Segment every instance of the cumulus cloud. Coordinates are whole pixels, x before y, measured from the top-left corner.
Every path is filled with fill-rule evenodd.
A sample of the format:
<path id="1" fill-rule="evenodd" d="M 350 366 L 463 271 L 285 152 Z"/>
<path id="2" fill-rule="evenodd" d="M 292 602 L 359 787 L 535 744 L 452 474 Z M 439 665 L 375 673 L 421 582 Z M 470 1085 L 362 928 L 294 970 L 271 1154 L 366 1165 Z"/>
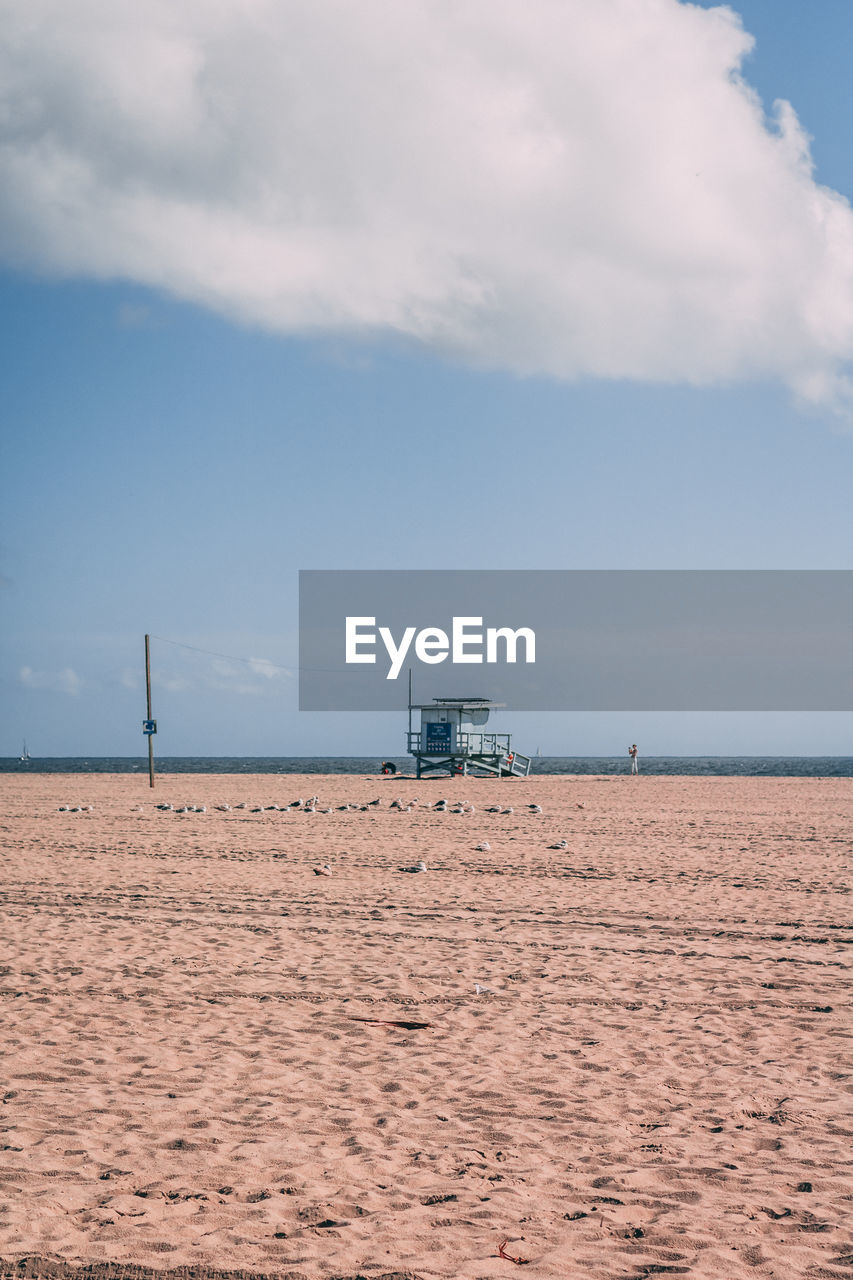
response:
<path id="1" fill-rule="evenodd" d="M 58 671 L 35 670 L 25 665 L 20 668 L 19 675 L 19 683 L 27 688 L 57 692 L 75 696 L 79 694 L 83 682 L 77 673 L 70 667 L 66 667 Z"/>
<path id="2" fill-rule="evenodd" d="M 843 407 L 851 396 L 845 365 L 853 352 L 853 215 L 845 199 L 814 181 L 807 139 L 790 104 L 778 102 L 766 113 L 741 73 L 751 40 L 730 8 L 704 9 L 675 0 L 367 0 L 145 0 L 0 0 L 0 251 L 8 262 L 54 272 L 133 280 L 281 333 L 397 334 L 478 366 L 570 379 L 586 376 L 707 384 L 777 377 L 807 399 Z"/>
<path id="3" fill-rule="evenodd" d="M 249 658 L 248 664 L 252 672 L 256 675 L 261 676 L 268 681 L 278 679 L 292 677 L 292 672 L 266 658 Z"/>
<path id="4" fill-rule="evenodd" d="M 158 686 L 168 692 L 173 693 L 181 693 L 189 691 L 193 689 L 194 685 L 192 681 L 183 676 L 175 675 L 166 675 L 161 677 L 158 682 Z"/>
<path id="5" fill-rule="evenodd" d="M 251 696 L 265 695 L 269 690 L 268 681 L 290 677 L 292 673 L 267 659 L 254 657 L 243 661 L 214 658 L 210 663 L 209 673 L 200 672 L 198 677 L 215 690 Z"/>

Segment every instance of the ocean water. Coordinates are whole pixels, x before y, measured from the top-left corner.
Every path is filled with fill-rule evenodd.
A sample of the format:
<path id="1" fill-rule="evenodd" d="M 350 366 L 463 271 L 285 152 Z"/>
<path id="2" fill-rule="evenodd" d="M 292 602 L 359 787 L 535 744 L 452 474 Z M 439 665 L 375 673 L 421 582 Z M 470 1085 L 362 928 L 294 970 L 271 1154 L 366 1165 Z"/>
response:
<path id="1" fill-rule="evenodd" d="M 640 775 L 665 776 L 853 777 L 853 757 L 720 757 L 640 757 Z M 193 773 L 228 774 L 379 774 L 380 760 L 376 757 L 188 757 L 162 757 L 154 762 L 159 774 Z M 0 773 L 147 773 L 148 763 L 146 757 L 34 758 L 24 764 L 18 758 L 0 758 Z M 630 763 L 626 757 L 568 757 L 547 756 L 534 758 L 531 774 L 619 775 L 629 773 Z M 414 772 L 414 762 L 410 757 L 389 757 L 401 773 Z"/>

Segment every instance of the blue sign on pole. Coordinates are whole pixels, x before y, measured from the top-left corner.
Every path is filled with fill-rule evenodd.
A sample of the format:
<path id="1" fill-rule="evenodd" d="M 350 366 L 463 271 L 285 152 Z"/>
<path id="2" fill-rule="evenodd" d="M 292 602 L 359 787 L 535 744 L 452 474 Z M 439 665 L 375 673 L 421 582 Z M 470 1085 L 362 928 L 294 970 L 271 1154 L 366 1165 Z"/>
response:
<path id="1" fill-rule="evenodd" d="M 146 735 L 156 734 L 157 730 L 157 724 L 156 720 L 152 719 L 143 721 L 143 733 Z"/>

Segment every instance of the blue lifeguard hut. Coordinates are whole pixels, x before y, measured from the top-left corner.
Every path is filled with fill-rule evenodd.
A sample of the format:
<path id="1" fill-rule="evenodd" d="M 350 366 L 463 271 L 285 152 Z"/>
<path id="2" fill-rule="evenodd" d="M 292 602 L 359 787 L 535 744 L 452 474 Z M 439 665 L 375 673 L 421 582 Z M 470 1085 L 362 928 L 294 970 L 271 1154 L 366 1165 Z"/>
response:
<path id="1" fill-rule="evenodd" d="M 504 705 L 482 697 L 434 698 L 429 704 L 409 705 L 408 751 L 415 759 L 418 778 L 430 773 L 447 773 L 451 775 L 481 773 L 504 777 L 529 775 L 531 758 L 512 749 L 511 734 L 487 732 L 485 728 L 491 711 Z M 420 712 L 420 729 L 412 730 L 412 711 Z"/>

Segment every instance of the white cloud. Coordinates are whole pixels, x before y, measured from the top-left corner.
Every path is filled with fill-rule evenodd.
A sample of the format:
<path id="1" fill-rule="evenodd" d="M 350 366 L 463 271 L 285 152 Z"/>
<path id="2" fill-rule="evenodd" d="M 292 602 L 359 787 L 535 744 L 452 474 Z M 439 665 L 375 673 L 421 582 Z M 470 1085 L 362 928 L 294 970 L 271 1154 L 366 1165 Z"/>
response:
<path id="1" fill-rule="evenodd" d="M 778 377 L 805 398 L 842 407 L 853 395 L 844 368 L 853 351 L 853 215 L 845 199 L 814 182 L 807 141 L 789 104 L 778 103 L 769 121 L 739 70 L 751 42 L 729 8 L 707 10 L 672 0 L 451 0 L 218 0 L 76 0 L 0 0 L 0 251 L 7 261 L 55 272 L 130 279 L 280 332 L 395 332 L 477 365 L 570 378 L 589 376 L 706 383 Z"/>
<path id="2" fill-rule="evenodd" d="M 72 668 L 66 667 L 58 671 L 39 671 L 25 665 L 19 669 L 19 682 L 25 687 L 33 689 L 46 690 L 77 696 L 82 686 L 82 680 Z"/>
<path id="3" fill-rule="evenodd" d="M 165 691 L 173 693 L 191 691 L 194 687 L 192 681 L 182 676 L 171 676 L 167 675 L 161 677 L 159 684 Z"/>
<path id="4" fill-rule="evenodd" d="M 252 672 L 256 675 L 264 677 L 267 681 L 292 676 L 292 672 L 276 664 L 265 658 L 249 658 L 248 664 Z"/>
<path id="5" fill-rule="evenodd" d="M 222 659 L 214 657 L 210 663 L 210 674 L 202 677 L 204 681 L 210 688 L 228 693 L 251 696 L 265 695 L 269 692 L 268 682 L 273 679 L 291 675 L 291 673 L 264 658 L 251 658 L 244 661 Z"/>

